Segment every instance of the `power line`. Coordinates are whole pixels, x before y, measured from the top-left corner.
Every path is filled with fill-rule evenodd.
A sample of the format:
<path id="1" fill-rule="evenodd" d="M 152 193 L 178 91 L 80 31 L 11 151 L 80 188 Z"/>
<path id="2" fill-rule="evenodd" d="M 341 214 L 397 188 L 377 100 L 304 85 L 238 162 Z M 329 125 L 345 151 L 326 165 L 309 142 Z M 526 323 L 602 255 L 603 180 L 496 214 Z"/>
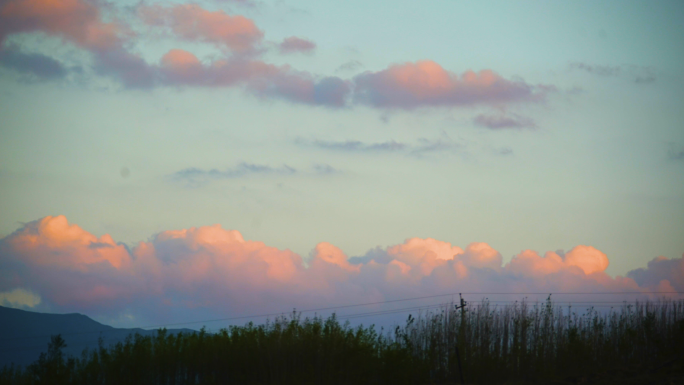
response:
<path id="1" fill-rule="evenodd" d="M 440 308 L 450 308 L 450 305 L 444 303 L 436 304 L 384 310 L 370 312 L 346 314 L 336 317 L 342 319 L 350 319 L 403 313 L 418 310 L 426 310 Z M 590 301 L 567 301 L 560 304 L 576 304 L 581 307 L 592 308 L 613 308 L 614 306 L 601 304 L 630 305 L 626 301 L 620 302 Z M 26 351 L 40 349 L 44 349 L 43 345 L 39 346 L 23 347 L 1 350 L 0 352 L 13 351 Z M 519 301 L 509 300 L 507 301 L 484 301 L 470 306 L 476 307 L 485 306 L 489 303 L 496 303 L 511 304 Z M 130 333 L 125 337 L 121 337 L 110 340 L 110 344 L 115 341 L 120 342 L 130 337 L 134 333 Z M 88 343 L 79 343 L 81 344 L 70 345 L 73 347 L 91 345 Z M 86 334 L 84 333 L 71 333 L 69 334 L 62 334 L 62 336 L 67 336 L 77 334 Z M 42 338 L 37 336 L 35 337 L 15 338 L 17 339 Z M 598 306 L 587 306 L 592 304 L 598 304 Z M 388 302 L 398 302 L 398 300 L 387 301 Z M 108 330 L 111 331 L 117 331 L 121 332 L 123 330 Z M 348 308 L 354 305 L 347 305 Z M 51 336 L 43 336 L 43 338 Z"/>
<path id="2" fill-rule="evenodd" d="M 558 292 L 554 293 L 544 292 L 520 292 L 516 293 L 508 292 L 471 292 L 451 293 L 400 299 L 346 305 L 302 310 L 297 311 L 295 308 L 292 312 L 307 313 L 330 310 L 334 310 L 357 307 L 409 301 L 459 295 L 641 295 L 664 294 L 684 294 L 684 292 L 672 291 L 650 292 L 648 293 L 634 292 Z M 272 313 L 203 320 L 161 324 L 140 326 L 129 329 L 165 328 L 169 326 L 189 325 L 201 323 L 208 323 L 230 321 L 245 319 L 282 316 L 291 312 L 280 312 L 276 313 Z M 64 336 L 71 336 L 97 333 L 116 332 L 120 332 L 121 329 L 114 328 L 110 329 L 62 334 Z M 0 340 L 1 341 L 21 340 L 35 338 L 46 338 L 52 335 L 43 335 L 41 336 L 23 337 L 5 338 Z M 564 304 L 569 302 L 561 301 Z"/>

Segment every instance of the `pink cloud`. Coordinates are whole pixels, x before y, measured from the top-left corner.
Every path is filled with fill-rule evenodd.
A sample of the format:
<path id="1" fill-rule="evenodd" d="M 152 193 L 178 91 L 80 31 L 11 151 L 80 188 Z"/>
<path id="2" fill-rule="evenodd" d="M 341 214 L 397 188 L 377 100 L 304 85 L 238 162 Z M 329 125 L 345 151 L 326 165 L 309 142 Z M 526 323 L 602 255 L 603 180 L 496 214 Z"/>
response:
<path id="1" fill-rule="evenodd" d="M 342 79 L 335 77 L 318 78 L 306 72 L 296 71 L 288 66 L 277 66 L 257 60 L 239 58 L 219 59 L 207 64 L 203 64 L 191 53 L 177 48 L 166 53 L 161 60 L 160 71 L 162 75 L 162 81 L 166 84 L 184 86 L 226 87 L 242 85 L 250 92 L 260 97 L 269 98 L 273 97 L 306 104 L 339 107 L 345 106 L 347 96 L 351 90 L 350 85 Z"/>
<path id="2" fill-rule="evenodd" d="M 478 73 L 467 71 L 460 76 L 445 69 L 434 61 L 425 60 L 412 63 L 397 64 L 377 72 L 366 72 L 355 77 L 356 91 L 356 101 L 382 108 L 403 108 L 408 109 L 426 106 L 453 106 L 483 103 L 496 103 L 541 100 L 545 95 L 544 90 L 519 80 L 508 80 L 490 70 L 483 70 Z"/>
<path id="3" fill-rule="evenodd" d="M 112 317 L 132 312 L 141 319 L 158 319 L 171 312 L 183 314 L 183 309 L 201 309 L 216 316 L 228 316 L 288 310 L 282 306 L 302 308 L 337 306 L 353 303 L 459 292 L 610 292 L 637 291 L 646 294 L 656 291 L 684 290 L 684 264 L 681 259 L 655 258 L 646 268 L 633 271 L 625 277 L 607 275 L 608 257 L 591 246 L 577 246 L 564 255 L 548 251 L 543 257 L 531 250 L 523 251 L 503 265 L 501 254 L 486 243 L 472 243 L 464 249 L 435 239 L 412 238 L 401 244 L 371 251 L 366 257 L 350 259 L 342 250 L 329 243 L 318 243 L 307 262 L 293 252 L 268 246 L 262 242 L 246 240 L 238 231 L 222 229 L 219 225 L 162 232 L 132 248 L 117 243 L 108 235 L 97 237 L 58 215 L 29 223 L 0 241 L 0 292 L 18 289 L 29 290 L 42 298 L 41 305 L 62 311 L 80 311 Z M 610 300 L 633 298 L 610 296 Z M 591 300 L 602 299 L 592 295 Z"/>
<path id="4" fill-rule="evenodd" d="M 293 36 L 284 39 L 278 46 L 280 53 L 284 54 L 297 53 L 310 53 L 314 51 L 317 45 L 312 41 Z"/>
<path id="5" fill-rule="evenodd" d="M 117 46 L 120 42 L 119 34 L 122 33 L 122 27 L 116 24 L 103 22 L 97 4 L 85 0 L 4 0 L 0 6 L 0 43 L 10 34 L 26 32 L 42 32 L 52 35 L 57 35 L 87 49 L 94 50 L 106 50 Z"/>
<path id="6" fill-rule="evenodd" d="M 187 51 L 179 49 L 172 49 L 163 56 L 161 60 L 161 69 L 166 72 L 168 79 L 175 83 L 179 83 L 190 84 L 200 82 L 204 71 L 202 64 L 195 55 Z"/>
<path id="7" fill-rule="evenodd" d="M 139 10 L 140 17 L 145 23 L 155 26 L 166 26 L 178 37 L 185 40 L 206 42 L 238 52 L 245 52 L 254 50 L 256 46 L 263 39 L 263 32 L 257 28 L 252 20 L 240 15 L 231 16 L 220 10 L 216 11 L 208 11 L 195 4 L 182 4 L 167 8 L 161 5 L 141 6 Z"/>
<path id="8" fill-rule="evenodd" d="M 135 35 L 124 24 L 103 22 L 99 2 L 85 0 L 6 0 L 0 2 L 0 44 L 9 35 L 20 33 L 40 32 L 59 37 L 91 52 L 94 58 L 94 69 L 99 74 L 113 77 L 128 87 L 151 87 L 155 81 L 155 70 L 151 67 L 139 56 L 127 50 L 123 44 Z"/>
<path id="9" fill-rule="evenodd" d="M 0 4 L 0 41 L 12 34 L 27 32 L 40 32 L 61 37 L 91 52 L 96 73 L 114 78 L 128 88 L 146 88 L 169 85 L 178 86 L 229 87 L 239 86 L 262 98 L 277 98 L 304 104 L 343 107 L 352 101 L 382 108 L 414 108 L 424 106 L 450 106 L 480 103 L 497 103 L 541 100 L 550 89 L 546 86 L 533 86 L 521 81 L 508 80 L 489 70 L 477 72 L 468 71 L 460 76 L 446 70 L 433 61 L 399 64 L 377 72 L 366 72 L 349 81 L 333 76 L 326 77 L 318 76 L 286 66 L 278 66 L 254 59 L 263 39 L 263 33 L 252 20 L 240 15 L 230 15 L 221 10 L 209 11 L 195 4 L 164 5 L 141 5 L 137 8 L 139 18 L 148 25 L 168 30 L 182 40 L 210 43 L 233 53 L 206 63 L 187 51 L 173 48 L 163 56 L 159 64 L 150 64 L 127 46 L 136 35 L 125 24 L 103 21 L 100 3 L 88 0 L 2 0 Z M 298 37 L 288 37 L 278 46 L 282 53 L 309 52 L 315 49 L 315 43 Z"/>

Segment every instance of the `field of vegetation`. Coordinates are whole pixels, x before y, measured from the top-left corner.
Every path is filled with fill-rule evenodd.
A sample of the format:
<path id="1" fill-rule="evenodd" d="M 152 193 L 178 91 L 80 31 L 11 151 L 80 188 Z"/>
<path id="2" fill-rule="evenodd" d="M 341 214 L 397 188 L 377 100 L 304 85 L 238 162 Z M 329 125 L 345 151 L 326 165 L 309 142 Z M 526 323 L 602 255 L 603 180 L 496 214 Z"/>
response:
<path id="1" fill-rule="evenodd" d="M 684 383 L 684 300 L 665 300 L 629 304 L 607 311 L 583 308 L 579 313 L 572 308 L 557 306 L 549 300 L 536 304 L 524 302 L 495 306 L 485 301 L 459 309 L 448 303 L 440 310 L 408 317 L 407 323 L 392 330 L 378 330 L 372 326 L 354 328 L 336 318 L 302 318 L 296 314 L 259 325 L 234 326 L 215 333 L 200 332 L 189 334 L 172 335 L 160 330 L 154 338 L 135 335 L 117 344 L 84 351 L 80 357 L 65 357 L 61 350 L 65 341 L 59 336 L 54 336 L 47 350 L 38 361 L 26 368 L 5 367 L 0 373 L 0 384 L 373 384 L 459 384 L 463 380 L 469 384 L 531 383 Z"/>

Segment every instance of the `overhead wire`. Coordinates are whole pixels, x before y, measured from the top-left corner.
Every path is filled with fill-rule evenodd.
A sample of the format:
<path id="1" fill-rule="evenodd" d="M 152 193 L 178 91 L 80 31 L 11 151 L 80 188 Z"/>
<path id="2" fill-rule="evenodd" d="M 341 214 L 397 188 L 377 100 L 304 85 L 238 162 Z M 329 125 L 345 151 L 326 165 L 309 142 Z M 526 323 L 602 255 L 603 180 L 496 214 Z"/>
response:
<path id="1" fill-rule="evenodd" d="M 297 310 L 293 307 L 293 312 L 302 313 L 307 313 L 356 307 L 402 302 L 417 300 L 459 295 L 566 295 L 642 295 L 665 294 L 684 294 L 684 292 L 674 291 L 645 292 L 558 292 L 554 293 L 544 292 L 470 292 L 450 293 L 417 297 L 363 303 L 301 310 Z M 253 315 L 240 316 L 182 322 L 157 324 L 134 327 L 129 329 L 142 329 L 165 328 L 170 326 L 189 325 L 201 323 L 209 323 L 231 321 L 247 319 L 283 316 L 291 312 L 280 311 L 282 312 Z M 66 333 L 62 336 L 68 336 L 98 333 L 115 332 L 120 331 L 120 329 L 114 328 L 113 329 L 93 330 L 94 331 Z M 0 341 L 5 341 L 34 338 L 42 338 L 51 337 L 48 335 L 41 336 L 19 337 L 0 339 Z M 566 303 L 566 301 L 560 301 Z"/>
<path id="2" fill-rule="evenodd" d="M 419 310 L 426 310 L 440 308 L 448 308 L 450 305 L 443 303 L 435 304 L 374 311 L 373 312 L 355 313 L 337 316 L 336 317 L 344 320 L 374 316 L 379 316 L 391 314 L 396 314 Z M 607 304 L 620 305 L 631 305 L 626 301 L 619 302 L 593 301 L 561 301 L 560 303 L 556 302 L 553 304 L 560 305 L 565 304 L 572 305 L 574 304 L 580 307 L 593 308 L 599 307 L 602 308 L 615 307 Z M 522 303 L 523 301 L 514 300 L 502 301 L 490 301 L 485 299 L 480 302 L 475 302 L 472 306 L 477 307 L 493 303 L 507 304 Z M 43 345 L 39 346 L 24 347 L 2 350 L 0 352 L 10 351 L 25 351 L 29 350 L 44 349 Z M 0 340 L 1 341 L 24 339 L 46 338 L 51 336 L 33 336 L 20 338 Z M 122 341 L 133 335 L 133 332 L 124 337 L 110 339 L 110 343 L 118 341 Z M 402 300 L 381 301 L 380 303 L 398 302 L 412 299 L 406 299 Z M 90 343 L 80 343 L 72 346 L 86 346 L 91 345 Z M 114 331 L 121 332 L 127 329 L 109 329 L 106 331 Z M 78 334 L 86 334 L 84 333 L 68 333 L 61 336 L 68 336 Z M 366 304 L 360 304 L 358 305 L 347 305 L 344 307 L 361 306 Z M 270 314 L 284 315 L 288 313 L 272 313 Z M 662 293 L 675 294 L 675 292 L 664 292 Z M 676 292 L 676 294 L 684 294 L 684 292 Z M 536 301 L 535 304 L 540 304 L 540 301 Z M 234 318 L 247 318 L 247 316 Z M 598 303 L 598 307 L 593 305 Z M 332 308 L 322 308 L 328 310 Z M 437 296 L 428 296 L 431 297 L 439 297 Z"/>
<path id="3" fill-rule="evenodd" d="M 390 300 L 371 302 L 337 306 L 300 310 L 293 309 L 293 312 L 298 314 L 366 306 L 410 301 L 459 295 L 550 295 L 642 295 L 665 294 L 684 294 L 684 292 L 674 291 L 660 291 L 647 293 L 641 292 L 554 292 L 556 293 L 541 292 L 472 292 L 450 293 Z M 259 318 L 283 316 L 291 312 L 279 312 L 277 313 L 272 313 L 253 315 L 230 317 L 192 321 L 141 326 L 130 329 L 136 329 L 165 328 L 169 326 L 189 325 L 201 323 L 207 324 L 210 323 Z M 122 329 L 111 328 L 107 329 L 68 333 L 63 334 L 63 336 L 70 336 L 99 333 L 116 332 L 120 332 Z M 0 341 L 9 341 L 51 337 L 48 335 L 40 336 L 26 336 L 0 339 Z M 484 298 L 491 303 L 510 303 L 514 300 L 502 301 L 490 301 Z M 591 301 L 583 301 L 575 303 L 585 304 L 592 303 Z M 560 301 L 555 304 L 566 303 L 571 303 L 567 301 Z M 614 303 L 612 302 L 593 302 L 596 303 Z M 615 304 L 623 304 L 624 302 L 615 302 Z"/>

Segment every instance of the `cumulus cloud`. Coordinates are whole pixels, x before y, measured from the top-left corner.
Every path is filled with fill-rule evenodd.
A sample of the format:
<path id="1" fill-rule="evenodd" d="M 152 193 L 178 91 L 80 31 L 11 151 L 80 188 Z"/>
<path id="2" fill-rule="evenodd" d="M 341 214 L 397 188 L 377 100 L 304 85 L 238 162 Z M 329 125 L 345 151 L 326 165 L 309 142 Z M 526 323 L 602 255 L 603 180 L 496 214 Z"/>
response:
<path id="1" fill-rule="evenodd" d="M 263 98 L 278 98 L 299 103 L 340 107 L 344 105 L 351 89 L 348 82 L 336 77 L 320 77 L 285 66 L 276 66 L 241 55 L 257 50 L 263 36 L 252 20 L 239 15 L 231 16 L 222 11 L 208 11 L 195 4 L 189 4 L 166 7 L 160 5 L 140 6 L 137 13 L 145 23 L 160 28 L 166 28 L 182 40 L 207 42 L 237 54 L 214 60 L 205 65 L 193 53 L 178 49 L 172 49 L 164 55 L 158 65 L 148 63 L 139 55 L 129 50 L 125 44 L 133 36 L 127 26 L 104 22 L 97 3 L 84 0 L 7 0 L 0 3 L 0 43 L 11 34 L 26 32 L 40 32 L 61 37 L 91 52 L 96 73 L 114 78 L 129 88 L 147 88 L 167 85 L 180 86 L 243 87 L 249 92 Z M 7 51 L 2 55 L 3 65 L 15 68 L 21 66 L 23 71 L 31 71 L 44 77 L 61 75 L 57 61 L 47 57 L 23 54 L 18 51 Z"/>
<path id="2" fill-rule="evenodd" d="M 258 83 L 284 75 L 286 68 L 282 68 L 256 60 L 242 59 L 219 59 L 205 65 L 193 54 L 187 51 L 179 49 L 172 49 L 161 58 L 160 67 L 163 82 L 167 84 L 178 85 L 213 86 L 213 87 L 232 86 L 253 81 Z"/>
<path id="3" fill-rule="evenodd" d="M 63 78 L 67 75 L 68 71 L 62 63 L 48 56 L 38 53 L 26 53 L 21 51 L 17 46 L 12 45 L 0 49 L 0 65 L 13 70 L 22 74 L 27 74 L 32 75 L 41 80 L 51 80 Z"/>
<path id="4" fill-rule="evenodd" d="M 501 129 L 513 129 L 536 128 L 535 122 L 529 118 L 515 114 L 499 113 L 501 114 L 480 114 L 475 117 L 473 121 L 478 126 L 496 130 Z"/>
<path id="5" fill-rule="evenodd" d="M 83 311 L 95 315 L 116 316 L 125 311 L 150 320 L 191 309 L 225 316 L 289 310 L 293 307 L 302 308 L 340 306 L 345 304 L 458 292 L 498 292 L 509 293 L 532 292 L 641 292 L 646 295 L 659 291 L 684 290 L 684 264 L 681 259 L 654 258 L 645 268 L 632 271 L 625 276 L 610 277 L 605 271 L 609 263 L 607 255 L 591 246 L 579 245 L 567 252 L 547 252 L 543 256 L 532 250 L 521 251 L 505 264 L 500 253 L 489 245 L 481 242 L 471 243 L 464 248 L 434 239 L 411 238 L 401 244 L 371 250 L 365 256 L 350 258 L 335 245 L 323 242 L 316 246 L 307 260 L 288 250 L 281 250 L 257 241 L 245 240 L 238 231 L 222 229 L 219 225 L 162 232 L 130 248 L 116 242 L 108 235 L 97 237 L 59 216 L 44 218 L 27 224 L 0 241 L 0 292 L 5 293 L 28 288 L 46 304 L 61 311 Z M 611 301 L 626 299 L 612 296 Z"/>
<path id="6" fill-rule="evenodd" d="M 124 32 L 121 26 L 114 23 L 107 23 L 102 20 L 100 10 L 95 2 L 84 0 L 2 0 L 0 4 L 0 43 L 10 34 L 32 32 L 43 32 L 47 34 L 59 36 L 82 47 L 93 50 L 107 50 L 119 44 L 121 40 L 120 34 Z"/>
<path id="7" fill-rule="evenodd" d="M 154 70 L 143 59 L 127 50 L 124 45 L 133 35 L 128 26 L 118 23 L 104 21 L 98 2 L 85 0 L 5 0 L 0 3 L 0 44 L 10 35 L 20 33 L 40 32 L 61 38 L 92 53 L 94 58 L 95 71 L 100 74 L 114 77 L 128 87 L 150 87 L 154 80 Z M 41 73 L 60 74 L 55 59 L 34 55 L 29 57 L 15 54 L 11 62 L 30 62 L 34 71 L 43 71 Z"/>
<path id="8" fill-rule="evenodd" d="M 139 15 L 144 22 L 152 26 L 169 28 L 178 38 L 189 41 L 199 41 L 213 44 L 222 48 L 238 52 L 244 52 L 253 51 L 263 38 L 263 32 L 257 28 L 252 20 L 240 15 L 231 16 L 221 10 L 209 11 L 195 4 L 179 4 L 169 7 L 160 5 L 142 6 L 138 8 Z"/>
<path id="9" fill-rule="evenodd" d="M 455 106 L 485 103 L 495 103 L 525 101 L 536 101 L 544 99 L 547 90 L 541 87 L 536 87 L 521 80 L 508 80 L 490 70 L 483 70 L 478 73 L 467 71 L 460 76 L 445 69 L 436 62 L 427 60 L 414 63 L 397 64 L 377 72 L 365 72 L 355 77 L 356 92 L 355 97 L 357 102 L 381 108 L 399 108 L 410 109 L 425 106 Z"/>
<path id="10" fill-rule="evenodd" d="M 226 87 L 242 85 L 250 92 L 258 96 L 276 98 L 307 104 L 340 107 L 344 106 L 348 95 L 351 89 L 349 83 L 337 77 L 328 77 L 318 78 L 306 72 L 296 71 L 288 66 L 276 66 L 259 60 L 238 58 L 220 59 L 204 65 L 196 56 L 189 52 L 178 49 L 172 49 L 162 57 L 159 70 L 163 84 L 184 86 Z"/>
<path id="11" fill-rule="evenodd" d="M 293 36 L 284 39 L 278 46 L 279 50 L 281 54 L 302 53 L 310 53 L 314 51 L 317 45 L 312 41 Z"/>
<path id="12" fill-rule="evenodd" d="M 111 77 L 119 82 L 128 88 L 150 88 L 156 85 L 159 75 L 158 69 L 150 65 L 141 57 L 122 48 L 117 48 L 104 51 L 98 51 L 94 53 L 94 69 L 96 73 Z"/>
<path id="13" fill-rule="evenodd" d="M 627 276 L 635 281 L 639 286 L 651 288 L 656 290 L 667 291 L 684 291 L 684 255 L 679 259 L 668 259 L 662 256 L 656 257 L 649 261 L 646 268 L 640 268 L 629 272 Z"/>
<path id="14" fill-rule="evenodd" d="M 536 102 L 544 99 L 546 94 L 554 90 L 551 86 L 531 85 L 521 80 L 506 79 L 490 70 L 468 71 L 459 76 L 430 61 L 394 65 L 377 72 L 367 71 L 349 80 L 334 76 L 321 76 L 282 65 L 270 64 L 258 59 L 264 50 L 264 32 L 250 19 L 240 15 L 231 15 L 221 10 L 210 11 L 196 4 L 141 4 L 136 7 L 138 18 L 146 25 L 183 41 L 208 43 L 222 51 L 210 61 L 202 60 L 189 51 L 175 48 L 166 52 L 158 62 L 148 62 L 134 50 L 136 41 L 144 36 L 133 28 L 135 19 L 130 26 L 115 18 L 117 7 L 109 7 L 106 22 L 102 11 L 103 3 L 93 0 L 1 0 L 0 5 L 0 44 L 11 34 L 38 32 L 59 37 L 92 53 L 94 73 L 112 78 L 128 88 L 148 88 L 160 86 L 191 87 L 239 87 L 261 98 L 275 98 L 303 104 L 333 107 L 345 107 L 357 103 L 385 109 L 397 108 L 410 109 L 427 106 L 455 106 L 488 103 Z M 12 50 L 3 56 L 5 66 L 29 72 L 43 78 L 64 76 L 56 59 Z M 288 37 L 278 45 L 281 53 L 312 52 L 316 43 L 298 37 Z M 349 62 L 339 70 L 358 69 L 359 62 Z"/>

